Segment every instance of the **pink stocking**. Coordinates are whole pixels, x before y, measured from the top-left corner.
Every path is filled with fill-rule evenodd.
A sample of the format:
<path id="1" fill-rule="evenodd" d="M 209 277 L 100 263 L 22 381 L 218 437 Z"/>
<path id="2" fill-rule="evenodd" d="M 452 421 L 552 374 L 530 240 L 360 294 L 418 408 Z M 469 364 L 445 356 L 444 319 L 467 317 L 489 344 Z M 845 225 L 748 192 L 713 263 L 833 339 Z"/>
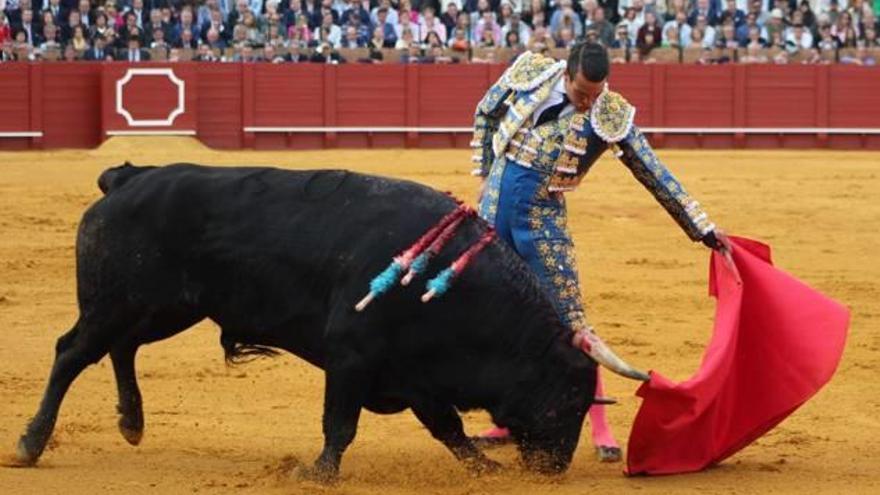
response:
<path id="1" fill-rule="evenodd" d="M 613 434 L 607 422 L 605 412 L 605 406 L 601 404 L 593 404 L 589 410 L 589 415 L 592 434 L 592 441 L 594 446 L 618 447 L 618 443 L 614 438 Z M 600 371 L 597 367 L 597 379 L 595 397 L 603 397 L 603 388 Z"/>

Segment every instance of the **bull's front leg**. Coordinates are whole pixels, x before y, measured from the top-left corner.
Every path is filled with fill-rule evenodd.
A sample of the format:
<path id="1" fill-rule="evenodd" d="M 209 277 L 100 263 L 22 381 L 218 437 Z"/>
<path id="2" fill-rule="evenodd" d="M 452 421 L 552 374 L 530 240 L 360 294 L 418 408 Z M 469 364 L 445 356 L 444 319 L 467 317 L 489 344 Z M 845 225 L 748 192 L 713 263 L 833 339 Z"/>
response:
<path id="1" fill-rule="evenodd" d="M 323 419 L 324 447 L 313 468 L 305 468 L 300 471 L 300 476 L 320 482 L 331 482 L 337 478 L 343 453 L 355 437 L 361 409 L 365 401 L 371 375 L 361 361 L 356 358 L 348 358 L 339 360 L 333 359 L 337 364 L 328 364 L 325 375 L 326 382 Z"/>
<path id="2" fill-rule="evenodd" d="M 462 421 L 458 413 L 452 405 L 442 403 L 430 398 L 425 398 L 412 406 L 413 412 L 431 433 L 433 437 L 442 442 L 453 454 L 458 460 L 462 461 L 469 470 L 476 474 L 482 474 L 498 471 L 502 465 L 490 459 L 474 445 L 472 441 L 464 432 Z"/>

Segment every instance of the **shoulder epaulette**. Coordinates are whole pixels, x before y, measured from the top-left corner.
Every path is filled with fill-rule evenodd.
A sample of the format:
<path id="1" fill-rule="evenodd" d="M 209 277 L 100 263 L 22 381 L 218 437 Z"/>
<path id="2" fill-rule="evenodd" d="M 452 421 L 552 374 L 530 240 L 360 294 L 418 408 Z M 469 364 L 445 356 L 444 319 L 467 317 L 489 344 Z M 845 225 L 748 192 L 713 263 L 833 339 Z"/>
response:
<path id="1" fill-rule="evenodd" d="M 600 138 L 609 143 L 615 143 L 624 139 L 632 127 L 636 108 L 628 102 L 625 98 L 618 93 L 606 90 L 599 97 L 593 105 L 590 115 L 590 122 L 595 132 Z"/>
<path id="2" fill-rule="evenodd" d="M 525 52 L 519 57 L 505 74 L 502 81 L 502 85 L 507 88 L 516 91 L 530 91 L 536 88 L 566 68 L 566 61 L 557 61 L 549 57 L 531 52 Z"/>

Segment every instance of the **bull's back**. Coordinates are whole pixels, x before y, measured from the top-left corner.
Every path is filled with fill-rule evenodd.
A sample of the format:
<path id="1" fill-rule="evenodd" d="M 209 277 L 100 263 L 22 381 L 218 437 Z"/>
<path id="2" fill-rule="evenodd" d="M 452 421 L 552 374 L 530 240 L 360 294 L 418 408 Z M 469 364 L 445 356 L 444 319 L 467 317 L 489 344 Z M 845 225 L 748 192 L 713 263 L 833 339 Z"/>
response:
<path id="1" fill-rule="evenodd" d="M 396 253 L 410 244 L 428 228 L 457 205 L 449 196 L 415 183 L 342 171 L 291 171 L 268 168 L 222 168 L 180 164 L 129 174 L 124 182 L 115 184 L 84 218 L 79 244 L 114 256 L 102 258 L 83 252 L 79 256 L 82 265 L 108 262 L 97 271 L 107 273 L 127 272 L 122 278 L 155 282 L 157 293 L 186 293 L 189 300 L 208 305 L 211 311 L 221 312 L 248 307 L 254 315 L 266 315 L 263 324 L 275 323 L 305 309 L 321 308 L 324 312 L 335 292 L 356 282 L 358 290 L 364 290 L 370 277 L 382 269 Z M 122 257 L 137 263 L 120 262 Z"/>

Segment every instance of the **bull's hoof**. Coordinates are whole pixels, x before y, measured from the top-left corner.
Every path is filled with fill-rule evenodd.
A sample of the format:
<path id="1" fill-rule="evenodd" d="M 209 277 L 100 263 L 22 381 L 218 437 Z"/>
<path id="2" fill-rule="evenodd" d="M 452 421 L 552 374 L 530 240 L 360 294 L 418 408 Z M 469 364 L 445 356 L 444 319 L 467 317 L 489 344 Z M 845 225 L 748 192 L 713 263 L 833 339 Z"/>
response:
<path id="1" fill-rule="evenodd" d="M 512 444 L 515 442 L 510 435 L 502 437 L 474 436 L 470 438 L 475 447 L 482 449 L 490 449 Z"/>
<path id="2" fill-rule="evenodd" d="M 470 473 L 476 476 L 490 475 L 497 473 L 502 470 L 503 465 L 495 461 L 484 456 L 467 461 L 466 462 L 467 468 Z"/>
<path id="3" fill-rule="evenodd" d="M 22 436 L 18 442 L 15 456 L 8 460 L 7 464 L 11 467 L 35 467 L 40 456 L 40 453 L 35 451 L 35 449 L 29 448 L 27 444 L 27 436 Z"/>
<path id="4" fill-rule="evenodd" d="M 597 457 L 600 462 L 612 463 L 616 462 L 620 462 L 622 459 L 622 452 L 619 447 L 603 446 L 597 446 L 596 451 Z"/>
<path id="5" fill-rule="evenodd" d="M 122 424 L 120 420 L 119 429 L 120 432 L 124 438 L 130 445 L 135 446 L 139 445 L 143 437 L 143 429 L 132 429 L 127 427 Z"/>
<path id="6" fill-rule="evenodd" d="M 297 471 L 297 477 L 303 481 L 309 481 L 324 484 L 332 484 L 338 481 L 338 471 L 330 468 L 316 466 L 311 467 L 307 466 L 301 466 Z"/>

